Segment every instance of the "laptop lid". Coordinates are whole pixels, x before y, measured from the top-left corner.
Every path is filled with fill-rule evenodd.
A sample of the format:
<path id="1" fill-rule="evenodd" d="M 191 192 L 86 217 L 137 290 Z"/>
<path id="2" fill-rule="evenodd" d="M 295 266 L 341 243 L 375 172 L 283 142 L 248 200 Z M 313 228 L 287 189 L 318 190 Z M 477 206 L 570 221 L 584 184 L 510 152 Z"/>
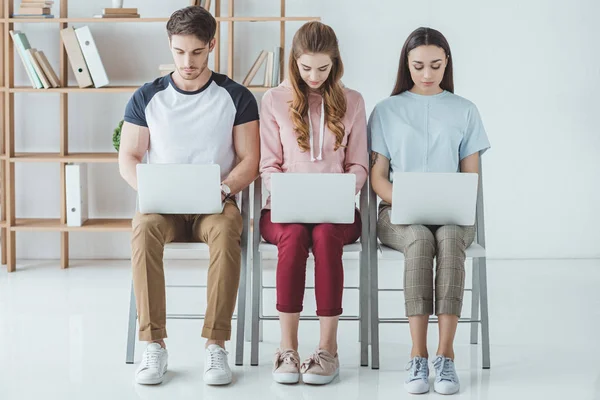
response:
<path id="1" fill-rule="evenodd" d="M 431 173 L 395 172 L 393 178 L 393 192 L 392 197 L 391 220 L 393 224 L 408 225 L 412 224 L 433 225 L 456 225 L 465 226 L 474 225 L 475 221 L 478 180 L 478 174 L 472 173 Z"/>
<path id="2" fill-rule="evenodd" d="M 349 173 L 274 173 L 271 177 L 271 221 L 277 223 L 353 223 L 355 215 L 355 195 L 356 175 Z"/>
<path id="3" fill-rule="evenodd" d="M 207 165 L 193 164 L 137 164 L 137 171 L 139 211 L 144 214 L 156 213 L 161 214 L 213 214 L 222 212 L 223 206 L 221 201 L 220 180 L 220 166 L 216 164 Z"/>

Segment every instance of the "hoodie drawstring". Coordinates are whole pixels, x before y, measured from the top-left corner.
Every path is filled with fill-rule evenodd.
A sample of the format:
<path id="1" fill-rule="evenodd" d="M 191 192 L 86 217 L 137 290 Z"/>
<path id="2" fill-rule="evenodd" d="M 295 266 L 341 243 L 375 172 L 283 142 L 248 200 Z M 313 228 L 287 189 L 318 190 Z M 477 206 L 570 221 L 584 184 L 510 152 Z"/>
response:
<path id="1" fill-rule="evenodd" d="M 313 139 L 314 135 L 313 130 L 311 114 L 309 105 L 308 119 L 309 117 L 309 138 L 310 146 L 311 162 L 315 162 L 317 160 L 322 160 L 322 155 L 324 142 L 325 124 L 325 117 L 324 102 L 323 98 L 321 104 L 320 127 L 320 135 L 319 154 L 316 159 L 314 158 Z"/>

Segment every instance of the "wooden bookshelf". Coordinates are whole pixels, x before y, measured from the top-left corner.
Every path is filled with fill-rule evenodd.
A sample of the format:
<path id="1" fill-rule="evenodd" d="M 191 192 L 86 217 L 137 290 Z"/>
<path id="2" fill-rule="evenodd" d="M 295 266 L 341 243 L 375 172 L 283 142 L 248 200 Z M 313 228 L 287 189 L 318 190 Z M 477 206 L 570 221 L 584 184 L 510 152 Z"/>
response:
<path id="1" fill-rule="evenodd" d="M 33 218 L 24 218 L 22 219 L 16 219 L 15 224 L 9 228 L 13 231 L 30 231 L 73 232 L 81 231 L 92 232 L 110 232 L 121 231 L 126 232 L 131 231 L 132 219 L 89 219 L 81 226 L 69 226 L 61 222 L 60 218 L 53 219 Z"/>
<path id="2" fill-rule="evenodd" d="M 118 163 L 118 153 L 70 153 L 66 155 L 62 155 L 59 153 L 15 153 L 14 157 L 10 157 L 10 162 L 50 162 L 73 163 Z"/>
<path id="3" fill-rule="evenodd" d="M 44 18 L 8 18 L 8 20 L 2 20 L 3 23 L 7 22 L 10 23 L 68 23 L 79 24 L 84 23 L 88 24 L 95 23 L 127 23 L 131 22 L 154 23 L 166 23 L 169 18 L 153 18 L 141 17 L 139 18 Z M 318 17 L 216 17 L 217 23 L 224 22 L 298 22 L 320 20 Z"/>
<path id="4" fill-rule="evenodd" d="M 11 18 L 16 1 L 12 0 L 1 0 L 0 17 L 0 45 L 4 47 L 0 53 L 0 108 L 3 112 L 0 145 L 0 237 L 2 264 L 6 264 L 9 272 L 16 271 L 16 232 L 28 231 L 59 232 L 61 239 L 61 268 L 67 268 L 69 264 L 69 232 L 131 232 L 131 219 L 91 219 L 78 227 L 66 226 L 66 207 L 65 168 L 68 163 L 118 163 L 118 153 L 70 153 L 68 143 L 69 95 L 80 93 L 132 93 L 140 86 L 136 85 L 119 85 L 96 88 L 83 88 L 68 86 L 68 72 L 70 67 L 65 49 L 62 45 L 60 49 L 59 67 L 57 71 L 62 87 L 49 89 L 36 89 L 14 85 L 14 74 L 15 62 L 21 63 L 19 57 L 15 60 L 12 40 L 8 32 L 14 29 L 14 24 L 58 24 L 61 30 L 73 24 L 142 23 L 165 23 L 169 18 L 72 18 L 68 16 L 68 0 L 62 0 L 52 8 L 57 18 L 51 19 L 35 19 Z M 14 95 L 25 95 L 29 93 L 52 93 L 59 94 L 60 110 L 59 149 L 58 153 L 15 153 L 15 136 L 14 115 Z M 60 218 L 16 218 L 15 205 L 15 164 L 25 162 L 60 163 Z M 229 0 L 227 15 L 222 15 L 221 0 L 215 0 L 212 12 L 217 21 L 217 45 L 214 52 L 214 71 L 223 72 L 221 66 L 221 51 L 226 50 L 229 57 L 225 72 L 230 78 L 234 78 L 234 23 L 256 23 L 260 22 L 279 23 L 280 31 L 280 45 L 285 55 L 285 22 L 303 22 L 321 19 L 317 17 L 286 17 L 286 0 L 279 0 L 280 11 L 278 16 L 235 16 L 234 7 L 234 0 Z M 260 86 L 248 86 L 249 90 L 256 93 L 264 92 L 271 88 Z M 284 78 L 285 56 L 280 59 L 280 80 Z M 228 33 L 228 43 L 221 43 L 221 31 L 226 28 Z M 60 42 L 60 34 L 52 32 Z"/>
<path id="5" fill-rule="evenodd" d="M 30 87 L 23 87 L 12 87 L 7 89 L 11 93 L 24 93 L 28 92 L 41 93 L 132 93 L 140 87 L 138 86 L 109 86 L 97 88 L 90 87 L 86 88 L 75 87 L 73 86 L 56 88 L 42 89 L 37 89 Z M 268 87 L 257 86 L 248 86 L 248 89 L 254 92 L 263 92 L 271 88 Z"/>

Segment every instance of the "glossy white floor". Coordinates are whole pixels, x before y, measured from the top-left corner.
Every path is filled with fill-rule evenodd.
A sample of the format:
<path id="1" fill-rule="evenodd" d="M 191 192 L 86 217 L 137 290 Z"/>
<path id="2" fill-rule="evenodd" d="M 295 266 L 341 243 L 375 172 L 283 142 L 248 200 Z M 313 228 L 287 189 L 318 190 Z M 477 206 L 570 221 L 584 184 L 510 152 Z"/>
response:
<path id="1" fill-rule="evenodd" d="M 265 322 L 265 339 L 260 348 L 260 367 L 249 367 L 249 343 L 246 344 L 246 367 L 234 367 L 234 383 L 228 387 L 207 387 L 202 383 L 203 341 L 200 337 L 201 321 L 169 320 L 169 370 L 165 383 L 156 387 L 141 387 L 132 382 L 136 365 L 125 365 L 125 346 L 130 277 L 130 270 L 127 261 L 74 261 L 69 270 L 60 270 L 57 262 L 20 261 L 17 273 L 7 274 L 5 269 L 0 270 L 0 399 L 188 399 L 394 399 L 411 397 L 403 390 L 404 368 L 410 347 L 408 328 L 403 325 L 381 325 L 381 369 L 377 371 L 359 365 L 358 327 L 356 323 L 341 323 L 340 338 L 341 377 L 328 387 L 282 386 L 271 381 L 271 359 L 278 340 L 277 322 Z M 455 398 L 482 399 L 600 399 L 600 289 L 600 260 L 560 261 L 489 261 L 488 269 L 491 327 L 491 370 L 481 370 L 480 346 L 468 345 L 468 325 L 460 325 L 456 341 L 456 361 L 463 387 Z M 170 283 L 205 282 L 207 261 L 168 261 L 166 280 Z M 203 312 L 205 291 L 172 288 L 168 293 L 169 312 Z M 317 343 L 317 325 L 311 321 L 301 324 L 301 357 L 307 355 Z M 381 298 L 381 315 L 390 316 L 403 314 L 402 296 L 386 293 Z M 401 284 L 401 267 L 383 262 L 380 275 L 381 283 Z M 346 260 L 346 283 L 357 284 L 356 260 Z M 344 301 L 345 313 L 355 313 L 357 306 L 357 293 L 347 292 Z M 430 353 L 436 352 L 436 325 L 430 325 Z M 314 312 L 314 292 L 308 291 L 306 301 L 306 313 Z M 267 261 L 265 280 L 273 282 L 274 261 Z M 274 310 L 273 292 L 265 295 L 265 312 Z M 136 358 L 138 364 L 143 346 L 138 342 Z M 465 298 L 465 317 L 469 311 L 467 294 Z"/>

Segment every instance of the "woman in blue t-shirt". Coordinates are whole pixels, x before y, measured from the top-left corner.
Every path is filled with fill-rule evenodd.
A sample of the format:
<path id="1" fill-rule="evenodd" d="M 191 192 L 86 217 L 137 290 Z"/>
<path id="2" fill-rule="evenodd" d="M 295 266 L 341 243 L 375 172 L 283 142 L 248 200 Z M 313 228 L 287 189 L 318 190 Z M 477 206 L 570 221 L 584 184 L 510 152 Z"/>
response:
<path id="1" fill-rule="evenodd" d="M 402 48 L 396 84 L 391 96 L 376 106 L 369 120 L 369 131 L 372 143 L 371 173 L 372 187 L 381 199 L 377 229 L 379 240 L 385 245 L 403 252 L 405 256 L 404 287 L 405 309 L 409 322 L 413 345 L 407 369 L 409 374 L 404 387 L 411 393 L 424 393 L 429 391 L 429 371 L 426 341 L 429 316 L 434 313 L 433 259 L 437 257 L 435 284 L 435 312 L 439 320 L 440 340 L 433 365 L 436 372 L 434 391 L 444 394 L 453 394 L 459 391 L 459 380 L 455 372 L 453 343 L 463 299 L 465 250 L 472 244 L 475 234 L 474 226 L 447 226 L 395 225 L 391 223 L 389 214 L 392 198 L 392 172 L 479 172 L 479 158 L 490 146 L 476 106 L 468 100 L 454 94 L 452 55 L 447 40 L 440 32 L 429 28 L 419 28 L 410 35 Z"/>

